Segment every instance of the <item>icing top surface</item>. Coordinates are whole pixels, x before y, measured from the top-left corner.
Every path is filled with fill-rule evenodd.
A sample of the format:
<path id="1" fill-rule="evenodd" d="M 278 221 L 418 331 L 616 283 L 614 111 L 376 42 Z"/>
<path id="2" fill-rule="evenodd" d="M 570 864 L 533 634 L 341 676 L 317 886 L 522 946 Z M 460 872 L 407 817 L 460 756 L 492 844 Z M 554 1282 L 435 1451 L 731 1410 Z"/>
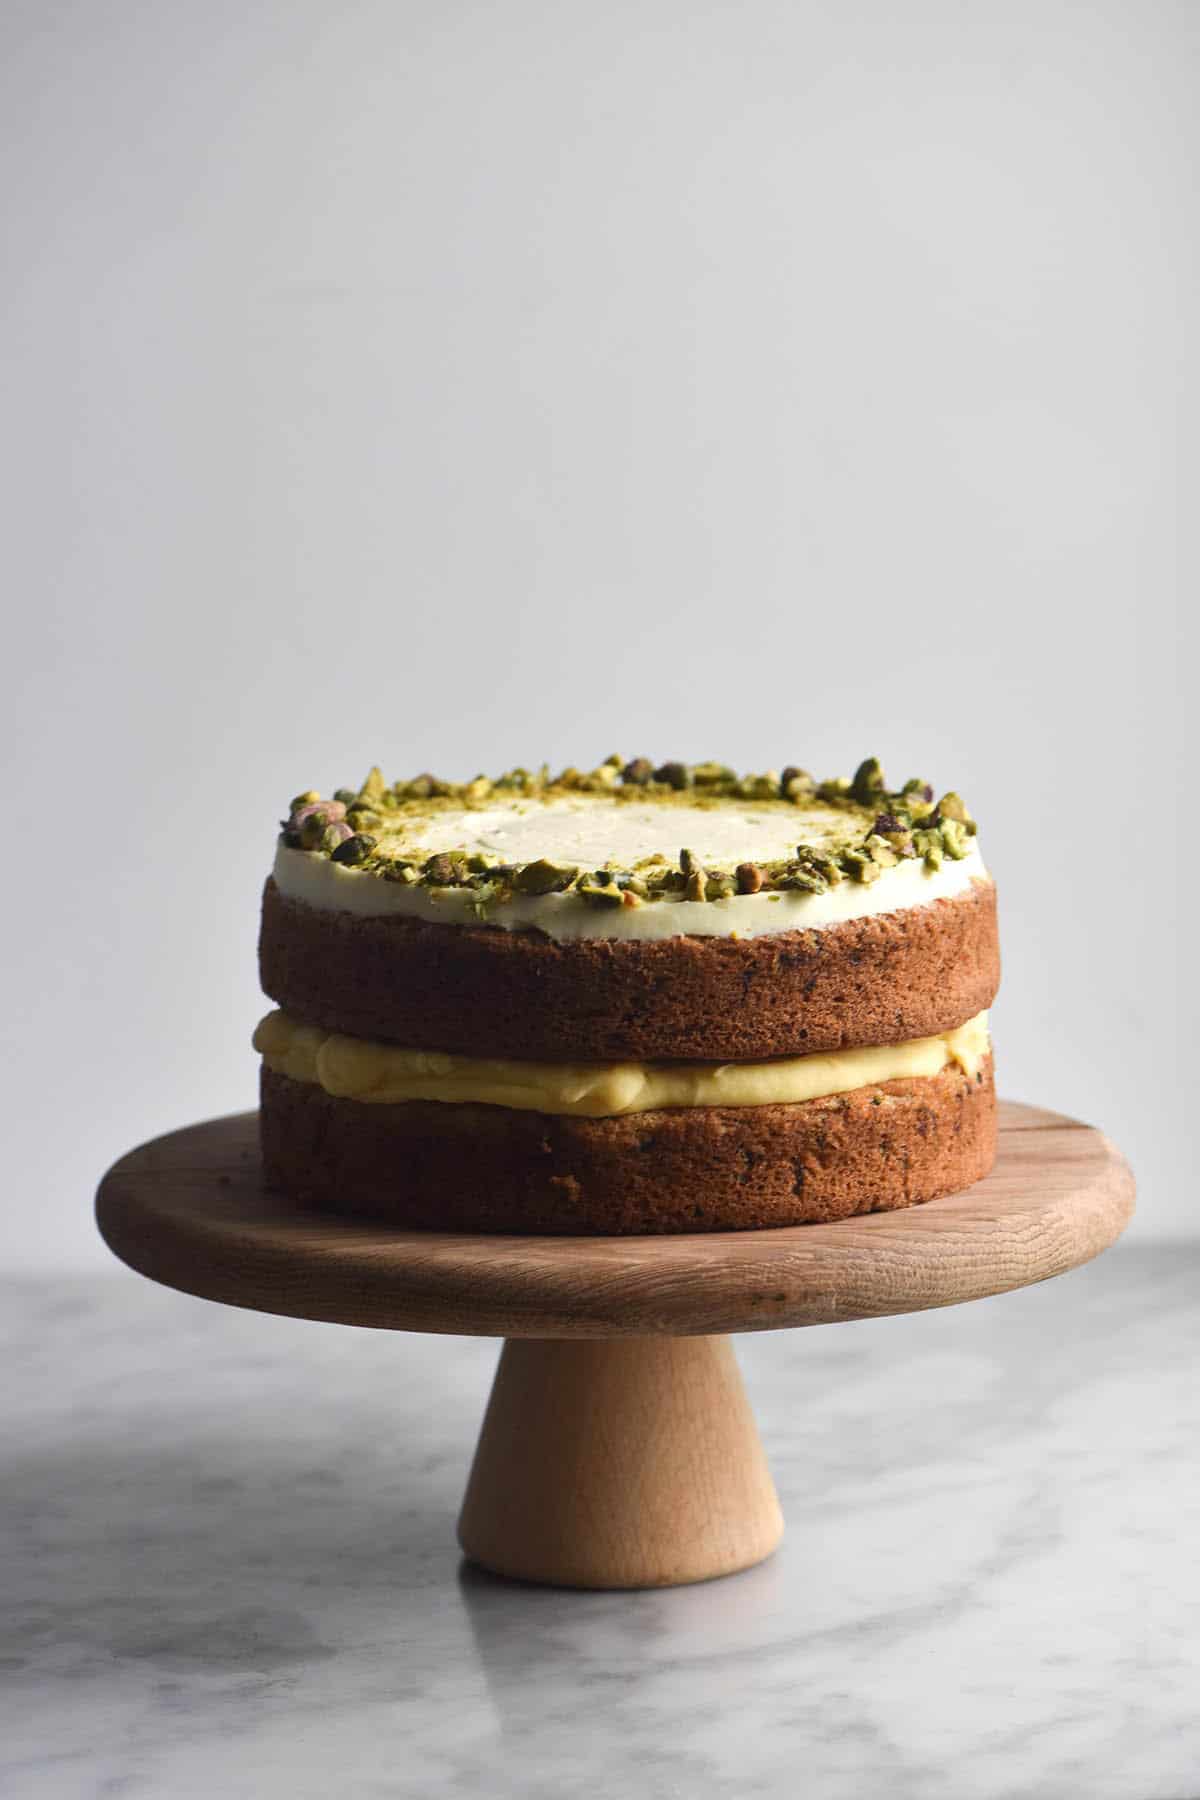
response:
<path id="1" fill-rule="evenodd" d="M 577 795 L 408 814 L 394 824 L 385 819 L 377 834 L 381 848 L 393 840 L 416 845 L 427 854 L 455 851 L 490 854 L 505 863 L 522 863 L 542 858 L 594 868 L 615 867 L 627 869 L 657 855 L 674 864 L 685 844 L 705 867 L 732 869 L 744 861 L 766 862 L 790 856 L 801 842 L 820 850 L 847 837 L 857 819 L 846 811 L 818 805 L 799 809 L 789 803 L 722 800 L 662 802 L 612 799 L 604 796 Z M 861 815 L 863 830 L 873 816 L 864 810 Z"/>

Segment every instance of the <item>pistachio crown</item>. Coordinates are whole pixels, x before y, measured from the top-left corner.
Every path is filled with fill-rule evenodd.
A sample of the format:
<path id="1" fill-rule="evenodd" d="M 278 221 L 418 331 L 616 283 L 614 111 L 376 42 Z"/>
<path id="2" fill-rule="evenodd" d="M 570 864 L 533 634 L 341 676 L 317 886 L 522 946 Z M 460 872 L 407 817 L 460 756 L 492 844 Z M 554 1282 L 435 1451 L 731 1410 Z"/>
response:
<path id="1" fill-rule="evenodd" d="M 427 774 L 389 785 L 375 766 L 357 789 L 339 788 L 329 800 L 312 789 L 295 796 L 281 825 L 283 844 L 384 879 L 434 889 L 469 889 L 481 910 L 519 895 L 571 894 L 594 906 L 635 906 L 663 900 L 713 901 L 737 894 L 799 892 L 822 893 L 846 879 L 867 884 L 904 859 L 921 859 L 930 870 L 968 855 L 977 826 L 959 795 L 951 790 L 935 800 L 933 788 L 917 778 L 891 790 L 877 758 L 864 759 L 852 777 L 817 781 L 799 766 L 743 777 L 721 763 L 661 763 L 613 755 L 591 772 L 568 768 L 553 778 L 547 766 L 454 784 Z M 842 815 L 846 830 L 824 831 L 819 844 L 799 843 L 791 857 L 707 870 L 688 848 L 673 866 L 661 855 L 646 857 L 632 867 L 585 868 L 542 858 L 513 864 L 479 851 L 421 852 L 421 828 L 440 813 L 486 809 L 517 798 L 546 802 L 579 795 L 606 796 L 618 805 L 631 799 L 694 807 L 748 800 L 794 811 L 801 831 L 807 811 Z"/>

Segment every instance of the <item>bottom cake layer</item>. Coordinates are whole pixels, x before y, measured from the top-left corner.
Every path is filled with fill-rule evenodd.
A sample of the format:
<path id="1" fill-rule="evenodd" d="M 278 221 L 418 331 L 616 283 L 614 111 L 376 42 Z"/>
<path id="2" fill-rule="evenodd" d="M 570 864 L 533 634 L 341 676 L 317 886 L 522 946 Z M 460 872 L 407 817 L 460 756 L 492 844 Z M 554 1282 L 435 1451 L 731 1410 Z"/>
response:
<path id="1" fill-rule="evenodd" d="M 263 1068 L 261 1091 L 262 1152 L 267 1185 L 325 1209 L 420 1229 L 563 1235 L 621 1235 L 753 1229 L 834 1220 L 873 1211 L 898 1209 L 965 1188 L 987 1173 L 995 1157 L 996 1123 L 991 1056 L 972 1077 L 952 1065 L 936 1075 L 902 1079 L 798 1104 L 684 1108 L 598 1118 L 555 1116 L 497 1106 L 432 1102 L 366 1103 L 331 1096 L 316 1085 Z"/>

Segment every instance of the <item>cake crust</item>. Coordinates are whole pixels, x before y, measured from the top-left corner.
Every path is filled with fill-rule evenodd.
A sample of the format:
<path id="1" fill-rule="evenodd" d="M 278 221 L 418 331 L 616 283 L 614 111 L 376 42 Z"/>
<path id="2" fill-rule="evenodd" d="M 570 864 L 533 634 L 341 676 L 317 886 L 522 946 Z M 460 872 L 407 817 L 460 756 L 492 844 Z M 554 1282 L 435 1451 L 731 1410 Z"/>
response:
<path id="1" fill-rule="evenodd" d="M 399 917 L 363 917 L 322 910 L 284 895 L 270 878 L 264 890 L 259 954 L 262 989 L 296 1020 L 346 1035 L 459 1054 L 550 1060 L 752 1060 L 906 1041 L 956 1028 L 992 1004 L 1000 978 L 995 891 L 991 881 L 974 881 L 968 893 L 825 927 L 743 939 L 679 936 L 656 941 L 582 940 L 557 943 L 540 933 L 435 924 Z"/>
<path id="2" fill-rule="evenodd" d="M 558 1117 L 488 1106 L 429 1103 L 368 1104 L 331 1097 L 316 1086 L 263 1069 L 261 1123 L 264 1170 L 268 1184 L 321 1208 L 410 1228 L 557 1235 L 621 1235 L 754 1229 L 833 1220 L 873 1211 L 898 1209 L 967 1187 L 987 1173 L 994 1159 L 996 1124 L 991 1057 L 972 1078 L 953 1066 L 938 1075 L 900 1080 L 794 1105 L 679 1109 L 600 1119 Z"/>

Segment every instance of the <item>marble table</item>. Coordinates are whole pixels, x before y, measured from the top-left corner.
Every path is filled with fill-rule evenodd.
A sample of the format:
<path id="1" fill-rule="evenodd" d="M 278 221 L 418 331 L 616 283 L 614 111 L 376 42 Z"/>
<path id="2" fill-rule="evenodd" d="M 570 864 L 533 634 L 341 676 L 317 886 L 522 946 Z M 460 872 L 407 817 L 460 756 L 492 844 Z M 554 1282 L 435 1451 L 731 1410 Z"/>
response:
<path id="1" fill-rule="evenodd" d="M 0 1457 L 0 1790 L 26 1800 L 275 1800 L 460 1795 L 543 1800 L 783 1796 L 828 1800 L 1194 1800 L 1200 1793 L 1200 1245 L 1148 1248 L 1131 1243 L 1060 1281 L 939 1313 L 740 1338 L 738 1349 L 789 1524 L 782 1551 L 746 1574 L 694 1588 L 588 1595 L 507 1585 L 461 1564 L 452 1528 L 497 1348 L 491 1341 L 391 1335 L 235 1312 L 156 1288 L 123 1271 L 4 1287 Z"/>

